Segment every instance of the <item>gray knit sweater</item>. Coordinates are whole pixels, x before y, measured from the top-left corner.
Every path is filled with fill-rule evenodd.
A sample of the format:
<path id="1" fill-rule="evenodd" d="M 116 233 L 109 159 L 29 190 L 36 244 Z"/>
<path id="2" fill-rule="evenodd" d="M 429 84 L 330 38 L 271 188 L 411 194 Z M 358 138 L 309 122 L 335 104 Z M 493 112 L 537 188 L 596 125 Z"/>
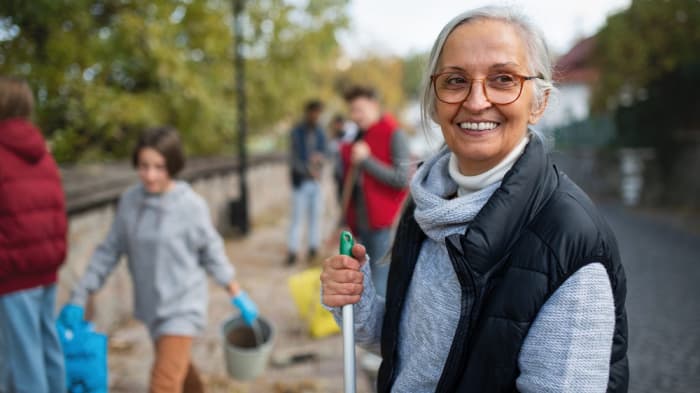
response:
<path id="1" fill-rule="evenodd" d="M 107 237 L 97 248 L 93 254 L 84 275 L 73 289 L 70 302 L 84 306 L 88 295 L 100 289 L 123 255 L 127 256 L 129 269 L 133 283 L 135 317 L 145 323 L 153 339 L 163 334 L 192 336 L 198 334 L 205 326 L 208 301 L 207 272 L 222 286 L 227 286 L 234 276 L 234 270 L 225 253 L 223 241 L 213 226 L 205 201 L 184 182 L 178 180 L 172 190 L 160 195 L 147 193 L 141 184 L 131 187 L 122 194 L 115 217 Z"/>
<path id="2" fill-rule="evenodd" d="M 420 168 L 411 185 L 411 192 L 416 205 L 415 218 L 428 237 L 423 244 L 407 295 L 405 308 L 400 321 L 397 374 L 392 391 L 411 393 L 434 392 L 442 372 L 460 316 L 460 286 L 446 250 L 444 238 L 451 234 L 464 232 L 469 223 L 500 185 L 502 174 L 480 190 L 461 190 L 449 172 L 450 152 L 445 149 Z M 542 307 L 525 340 L 519 358 L 519 366 L 521 373 L 516 382 L 518 390 L 524 392 L 606 392 L 614 324 L 614 303 L 609 279 L 602 264 L 596 263 L 584 267 L 567 280 Z M 366 262 L 362 268 L 365 288 L 361 300 L 355 307 L 357 342 L 376 350 L 380 341 L 382 320 L 384 312 L 384 299 L 376 296 L 369 277 L 371 273 Z M 502 166 L 504 174 L 511 167 L 518 154 Z M 339 322 L 342 315 L 339 309 L 332 309 Z M 459 191 L 460 197 L 452 198 Z"/>

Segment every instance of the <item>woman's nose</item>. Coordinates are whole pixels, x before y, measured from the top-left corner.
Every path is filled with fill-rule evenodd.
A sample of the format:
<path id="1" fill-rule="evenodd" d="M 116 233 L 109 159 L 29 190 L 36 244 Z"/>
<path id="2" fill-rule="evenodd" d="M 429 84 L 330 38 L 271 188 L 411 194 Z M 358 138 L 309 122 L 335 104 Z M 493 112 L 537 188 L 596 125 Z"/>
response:
<path id="1" fill-rule="evenodd" d="M 488 99 L 485 93 L 484 88 L 484 81 L 480 80 L 472 80 L 471 85 L 470 92 L 462 103 L 463 107 L 472 112 L 478 112 L 482 111 L 486 109 L 492 105 Z"/>

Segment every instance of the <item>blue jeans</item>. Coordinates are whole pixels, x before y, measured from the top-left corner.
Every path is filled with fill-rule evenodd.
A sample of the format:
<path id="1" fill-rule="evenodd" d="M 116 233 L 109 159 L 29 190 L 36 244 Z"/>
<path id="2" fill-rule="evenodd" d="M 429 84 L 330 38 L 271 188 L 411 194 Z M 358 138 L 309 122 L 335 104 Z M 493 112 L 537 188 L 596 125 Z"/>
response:
<path id="1" fill-rule="evenodd" d="M 299 251 L 301 238 L 302 223 L 305 216 L 307 220 L 308 226 L 309 249 L 319 250 L 321 241 L 320 226 L 320 222 L 323 206 L 323 201 L 320 184 L 319 182 L 311 180 L 304 180 L 297 188 L 293 189 L 293 202 L 291 223 L 288 240 L 288 246 L 289 252 L 295 254 Z"/>
<path id="2" fill-rule="evenodd" d="M 385 298 L 390 264 L 389 252 L 392 244 L 391 232 L 390 228 L 374 230 L 364 230 L 360 229 L 358 234 L 360 238 L 360 242 L 364 245 L 370 258 L 370 266 L 372 274 L 372 280 L 377 294 Z"/>
<path id="3" fill-rule="evenodd" d="M 60 393 L 66 391 L 64 361 L 55 326 L 54 308 L 56 292 L 55 284 L 13 292 L 0 296 L 0 352 L 3 360 L 0 364 L 0 393 Z"/>

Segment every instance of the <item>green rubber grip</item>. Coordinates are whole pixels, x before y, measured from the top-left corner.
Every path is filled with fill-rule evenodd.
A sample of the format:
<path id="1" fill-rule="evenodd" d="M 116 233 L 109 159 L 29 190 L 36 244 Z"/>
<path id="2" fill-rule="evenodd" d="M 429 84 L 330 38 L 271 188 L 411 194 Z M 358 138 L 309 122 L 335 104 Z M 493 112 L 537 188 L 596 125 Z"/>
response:
<path id="1" fill-rule="evenodd" d="M 352 256 L 352 249 L 354 245 L 354 240 L 352 234 L 347 231 L 343 231 L 340 236 L 339 252 L 341 255 Z"/>

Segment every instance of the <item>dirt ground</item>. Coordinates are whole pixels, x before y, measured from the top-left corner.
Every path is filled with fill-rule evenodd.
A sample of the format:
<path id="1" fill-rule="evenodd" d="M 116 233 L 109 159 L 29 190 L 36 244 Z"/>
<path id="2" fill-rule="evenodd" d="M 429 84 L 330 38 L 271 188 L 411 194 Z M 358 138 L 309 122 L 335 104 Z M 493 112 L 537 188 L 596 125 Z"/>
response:
<path id="1" fill-rule="evenodd" d="M 221 324 L 236 313 L 224 290 L 211 283 L 208 325 L 203 335 L 195 341 L 193 352 L 194 362 L 206 383 L 208 393 L 339 393 L 343 391 L 342 337 L 337 335 L 317 340 L 310 338 L 291 298 L 287 283 L 289 276 L 310 266 L 303 258 L 293 267 L 285 267 L 288 214 L 286 207 L 282 207 L 277 211 L 270 211 L 255 220 L 251 235 L 241 239 L 228 239 L 226 243 L 227 253 L 235 266 L 241 283 L 258 305 L 262 315 L 272 323 L 276 331 L 272 359 L 283 359 L 287 354 L 314 353 L 313 359 L 286 366 L 269 365 L 265 373 L 253 381 L 243 382 L 230 379 L 225 370 Z M 111 392 L 146 392 L 151 364 L 153 359 L 152 346 L 146 330 L 141 324 L 135 321 L 131 321 L 110 334 L 109 364 Z M 368 377 L 358 370 L 358 392 L 371 393 L 372 389 Z M 324 233 L 329 233 L 336 214 L 331 206 L 324 219 Z M 328 243 L 321 256 L 326 256 L 335 251 Z M 362 350 L 358 349 L 358 359 L 362 358 Z"/>

